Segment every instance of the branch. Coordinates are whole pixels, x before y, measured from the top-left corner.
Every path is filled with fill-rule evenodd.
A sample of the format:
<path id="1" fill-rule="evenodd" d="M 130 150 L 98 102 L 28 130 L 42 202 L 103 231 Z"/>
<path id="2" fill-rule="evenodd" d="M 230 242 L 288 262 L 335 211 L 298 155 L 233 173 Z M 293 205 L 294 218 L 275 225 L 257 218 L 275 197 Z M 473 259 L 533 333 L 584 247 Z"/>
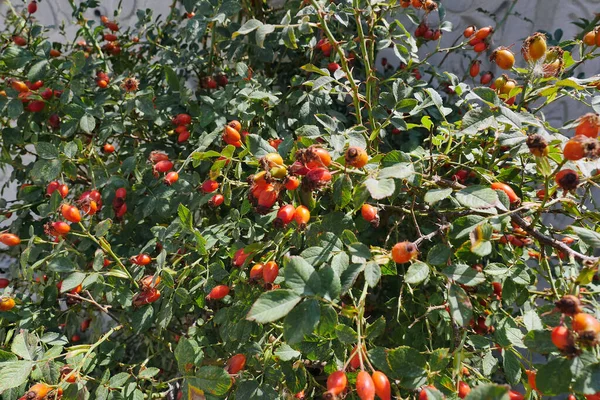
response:
<path id="1" fill-rule="evenodd" d="M 426 235 L 424 235 L 420 237 L 413 242 L 414 245 L 418 247 L 418 246 L 422 241 L 426 240 L 430 240 L 434 237 L 450 227 L 450 225 L 448 224 L 442 224 L 438 229 Z"/>
<path id="2" fill-rule="evenodd" d="M 583 262 L 596 264 L 600 259 L 599 257 L 595 257 L 587 256 L 576 251 L 571 248 L 566 244 L 551 237 L 543 234 L 541 232 L 537 231 L 526 221 L 518 214 L 512 214 L 511 218 L 513 222 L 536 239 L 541 243 L 562 251 L 569 254 L 575 258 Z"/>
<path id="3" fill-rule="evenodd" d="M 109 313 L 108 309 L 112 307 L 108 305 L 107 306 L 103 306 L 96 302 L 91 295 L 89 291 L 86 290 L 85 292 L 89 298 L 87 297 L 83 297 L 78 294 L 74 293 L 66 293 L 67 297 L 87 302 L 94 305 L 95 306 L 104 313 L 109 314 Z"/>

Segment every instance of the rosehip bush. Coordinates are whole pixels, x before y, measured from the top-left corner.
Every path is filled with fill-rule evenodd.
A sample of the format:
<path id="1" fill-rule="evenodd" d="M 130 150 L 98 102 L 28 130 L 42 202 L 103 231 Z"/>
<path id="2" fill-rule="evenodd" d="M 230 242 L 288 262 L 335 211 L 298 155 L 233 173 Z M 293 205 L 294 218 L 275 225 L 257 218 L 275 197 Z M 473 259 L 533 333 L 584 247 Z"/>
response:
<path id="1" fill-rule="evenodd" d="M 84 18 L 99 1 L 71 2 L 78 38 L 52 42 L 36 19 L 37 2 L 13 9 L 0 36 L 0 78 L 1 164 L 9 174 L 0 204 L 2 217 L 1 250 L 15 259 L 0 289 L 0 391 L 3 399 L 220 399 L 406 399 L 517 399 L 559 395 L 592 399 L 600 393 L 598 277 L 599 213 L 595 199 L 600 179 L 593 164 L 599 156 L 600 77 L 582 77 L 577 68 L 598 56 L 598 19 L 577 21 L 582 31 L 575 38 L 535 31 L 521 44 L 494 43 L 496 27 L 451 27 L 441 1 L 292 0 L 276 11 L 263 2 L 185 0 L 161 19 L 142 9 L 133 28 L 120 26 L 118 12 L 95 21 Z M 553 126 L 544 114 L 561 98 L 580 103 L 581 118 Z M 376 65 L 378 51 L 391 47 L 403 64 L 395 71 L 384 58 Z M 443 70 L 446 57 L 465 58 L 463 76 Z M 451 48 L 440 45 L 448 35 L 454 38 Z"/>

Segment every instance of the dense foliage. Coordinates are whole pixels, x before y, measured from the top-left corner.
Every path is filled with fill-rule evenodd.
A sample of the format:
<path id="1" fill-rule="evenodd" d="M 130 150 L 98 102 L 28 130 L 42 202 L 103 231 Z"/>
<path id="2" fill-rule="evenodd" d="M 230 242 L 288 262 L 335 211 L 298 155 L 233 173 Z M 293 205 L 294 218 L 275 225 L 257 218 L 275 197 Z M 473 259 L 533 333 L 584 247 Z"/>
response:
<path id="1" fill-rule="evenodd" d="M 6 230 L 0 232 L 1 249 L 16 258 L 8 279 L 0 279 L 0 391 L 3 399 L 141 399 L 146 398 L 227 399 L 329 398 L 513 399 L 565 394 L 595 400 L 600 387 L 597 257 L 593 255 L 600 242 L 594 190 L 600 179 L 591 166 L 599 154 L 599 77 L 579 77 L 577 67 L 595 58 L 600 40 L 592 21 L 580 20 L 581 36 L 563 40 L 561 31 L 533 35 L 524 42 L 522 55 L 493 43 L 494 28 L 460 27 L 456 33 L 444 19 L 443 3 L 431 0 L 289 0 L 277 11 L 260 1 L 185 0 L 159 19 L 149 10 L 138 10 L 135 28 L 119 27 L 119 12 L 95 22 L 82 17 L 98 0 L 72 1 L 73 19 L 80 25 L 77 40 L 48 41 L 48 29 L 37 22 L 35 1 L 10 12 L 0 39 L 0 80 L 1 164 L 11 173 L 3 193 L 18 185 L 16 200 L 0 200 Z M 549 104 L 567 98 L 580 103 L 582 118 L 552 127 L 543 114 Z M 443 70 L 446 57 L 463 57 L 469 65 L 462 77 Z M 390 47 L 403 63 L 396 71 L 377 53 Z M 456 38 L 451 48 L 439 46 L 444 35 Z M 558 218 L 568 219 L 569 226 L 554 225 Z M 494 80 L 490 70 L 506 70 Z"/>

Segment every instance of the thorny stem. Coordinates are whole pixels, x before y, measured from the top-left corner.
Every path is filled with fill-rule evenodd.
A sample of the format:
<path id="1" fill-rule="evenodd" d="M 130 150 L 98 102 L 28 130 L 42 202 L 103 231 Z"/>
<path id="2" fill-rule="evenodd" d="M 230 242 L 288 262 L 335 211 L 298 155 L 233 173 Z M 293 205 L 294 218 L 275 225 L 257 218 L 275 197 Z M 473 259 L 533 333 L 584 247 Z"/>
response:
<path id="1" fill-rule="evenodd" d="M 597 264 L 600 258 L 598 257 L 587 256 L 576 251 L 571 248 L 566 244 L 542 233 L 536 230 L 518 214 L 514 212 L 511 216 L 512 221 L 517 225 L 524 230 L 541 243 L 552 247 L 558 250 L 566 252 L 578 260 L 590 263 Z"/>

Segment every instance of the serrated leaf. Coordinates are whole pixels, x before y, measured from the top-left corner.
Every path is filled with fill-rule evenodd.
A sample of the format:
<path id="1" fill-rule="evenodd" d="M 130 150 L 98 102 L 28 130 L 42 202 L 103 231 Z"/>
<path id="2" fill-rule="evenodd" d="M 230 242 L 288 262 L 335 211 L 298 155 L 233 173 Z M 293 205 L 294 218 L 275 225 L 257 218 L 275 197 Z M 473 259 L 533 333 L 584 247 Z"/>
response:
<path id="1" fill-rule="evenodd" d="M 17 387 L 26 382 L 33 367 L 34 363 L 28 360 L 22 360 L 18 361 L 13 361 L 0 364 L 0 393 L 1 393 L 9 389 Z"/>
<path id="2" fill-rule="evenodd" d="M 506 386 L 491 384 L 482 384 L 473 388 L 470 392 L 464 400 L 510 400 L 509 391 L 508 387 Z"/>
<path id="3" fill-rule="evenodd" d="M 73 272 L 73 273 L 63 280 L 61 285 L 60 292 L 63 293 L 67 292 L 75 288 L 83 282 L 86 276 L 86 274 L 79 272 Z"/>
<path id="4" fill-rule="evenodd" d="M 429 266 L 425 263 L 417 261 L 410 265 L 406 273 L 404 278 L 406 283 L 413 284 L 411 285 L 416 285 L 424 281 L 428 278 L 430 271 Z"/>
<path id="5" fill-rule="evenodd" d="M 451 284 L 448 295 L 448 301 L 451 314 L 454 321 L 461 326 L 467 326 L 472 318 L 473 312 L 473 308 L 467 293 L 462 288 L 457 285 Z"/>
<path id="6" fill-rule="evenodd" d="M 400 179 L 408 179 L 412 177 L 415 173 L 413 163 L 399 163 L 392 166 L 383 168 L 379 171 L 378 178 L 381 179 L 389 178 Z"/>
<path id="7" fill-rule="evenodd" d="M 314 331 L 320 320 L 320 307 L 318 301 L 314 299 L 307 299 L 295 307 L 292 311 L 288 313 L 284 320 L 284 329 L 283 333 L 285 339 L 288 343 L 293 345 L 302 341 L 306 335 L 310 335 Z"/>
<path id="8" fill-rule="evenodd" d="M 479 272 L 475 269 L 465 264 L 455 264 L 444 268 L 443 273 L 450 279 L 466 286 L 475 286 L 485 281 L 485 277 L 483 273 Z"/>
<path id="9" fill-rule="evenodd" d="M 505 350 L 503 360 L 503 369 L 508 382 L 514 385 L 518 383 L 521 377 L 521 365 L 517 356 L 510 350 Z"/>
<path id="10" fill-rule="evenodd" d="M 36 152 L 40 158 L 51 160 L 58 158 L 59 154 L 59 150 L 53 144 L 45 142 L 38 142 L 35 146 Z"/>
<path id="11" fill-rule="evenodd" d="M 381 269 L 379 265 L 374 261 L 366 262 L 365 268 L 363 272 L 366 281 L 370 287 L 375 287 L 378 283 L 381 277 Z"/>
<path id="12" fill-rule="evenodd" d="M 394 194 L 395 188 L 395 184 L 393 179 L 385 179 L 377 180 L 372 178 L 368 178 L 364 183 L 373 199 L 380 200 L 389 197 Z"/>
<path id="13" fill-rule="evenodd" d="M 96 127 L 96 123 L 95 119 L 92 115 L 86 114 L 85 115 L 81 117 L 80 122 L 79 124 L 81 129 L 86 133 L 91 134 L 95 128 Z"/>
<path id="14" fill-rule="evenodd" d="M 207 393 L 217 396 L 221 396 L 226 394 L 232 386 L 232 379 L 224 368 L 215 366 L 203 366 L 196 373 L 197 377 L 193 378 L 187 378 L 186 380 L 189 385 L 196 387 Z"/>
<path id="15" fill-rule="evenodd" d="M 301 257 L 297 256 L 294 256 L 289 258 L 286 264 L 285 263 L 284 274 L 286 285 L 289 287 L 299 295 L 313 295 L 321 293 L 321 283 L 320 278 L 314 267 Z"/>
<path id="16" fill-rule="evenodd" d="M 571 226 L 571 228 L 575 233 L 584 243 L 593 248 L 600 248 L 600 233 L 584 228 L 576 226 Z"/>
<path id="17" fill-rule="evenodd" d="M 453 190 L 450 188 L 443 188 L 439 189 L 434 189 L 430 190 L 426 193 L 424 197 L 424 201 L 430 204 L 434 204 L 447 198 L 452 194 Z"/>
<path id="18" fill-rule="evenodd" d="M 283 343 L 274 353 L 274 355 L 278 357 L 282 361 L 289 361 L 295 358 L 297 358 L 301 356 L 300 352 L 295 350 L 287 344 Z"/>
<path id="19" fill-rule="evenodd" d="M 239 30 L 232 34 L 232 39 L 235 39 L 237 36 L 242 35 L 246 35 L 262 26 L 263 24 L 262 22 L 255 19 L 251 19 L 247 21 L 238 29 Z"/>
<path id="20" fill-rule="evenodd" d="M 482 186 L 470 186 L 455 193 L 455 196 L 458 202 L 465 207 L 481 209 L 491 208 L 495 206 L 498 201 L 498 195 L 493 189 Z"/>
<path id="21" fill-rule="evenodd" d="M 246 318 L 251 321 L 255 321 L 259 323 L 266 323 L 275 321 L 285 316 L 299 303 L 302 298 L 292 290 L 283 289 L 279 289 L 264 293 L 258 298 L 251 308 Z"/>

